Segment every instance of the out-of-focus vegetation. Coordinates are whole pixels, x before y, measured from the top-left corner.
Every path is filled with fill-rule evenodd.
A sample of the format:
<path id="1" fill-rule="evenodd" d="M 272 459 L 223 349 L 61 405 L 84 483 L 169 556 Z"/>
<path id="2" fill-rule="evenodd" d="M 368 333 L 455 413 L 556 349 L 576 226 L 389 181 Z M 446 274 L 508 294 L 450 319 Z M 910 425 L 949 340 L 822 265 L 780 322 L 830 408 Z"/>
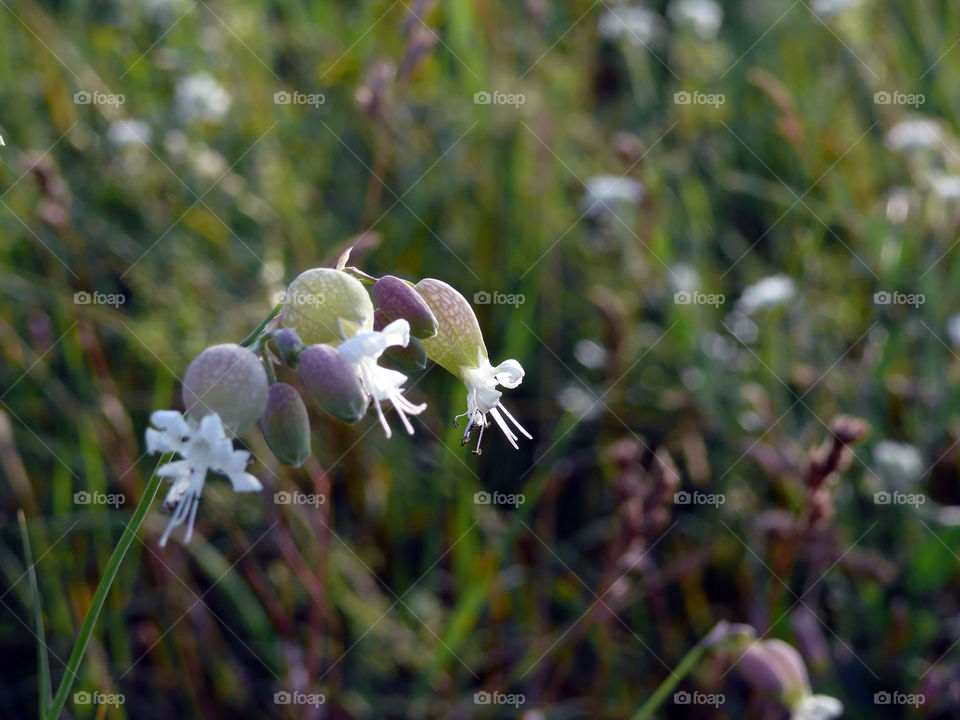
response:
<path id="1" fill-rule="evenodd" d="M 0 716 L 35 718 L 37 683 L 31 601 L 15 511 L 25 509 L 32 543 L 55 683 L 105 564 L 157 461 L 144 455 L 143 432 L 152 408 L 180 407 L 179 376 L 204 346 L 244 338 L 294 276 L 355 246 L 351 262 L 374 274 L 441 278 L 473 299 L 493 361 L 515 356 L 528 371 L 523 385 L 503 399 L 535 438 L 515 452 L 491 430 L 479 458 L 460 446 L 451 418 L 464 410 L 463 386 L 436 366 L 410 378 L 410 399 L 431 401 L 413 436 L 384 440 L 372 417 L 348 427 L 314 413 L 313 458 L 300 470 L 279 467 L 258 434 L 246 436 L 266 492 L 235 497 L 221 481 L 208 482 L 192 543 L 156 546 L 167 518 L 155 507 L 110 596 L 74 689 L 125 695 L 117 708 L 67 703 L 71 717 L 107 717 L 629 718 L 687 652 L 722 618 L 800 647 L 816 690 L 842 699 L 846 717 L 956 717 L 960 709 L 956 631 L 960 610 L 957 422 L 960 147 L 957 136 L 960 8 L 905 0 L 724 2 L 720 26 L 704 4 L 651 2 L 645 10 L 603 2 L 270 1 L 22 1 L 1 6 L 0 189 L 0 642 L 4 649 Z M 725 694 L 722 707 L 664 704 L 658 717 L 779 717 L 755 698 L 727 660 L 710 656 L 679 687 Z M 478 691 L 524 694 L 520 708 L 474 704 Z M 517 509 L 474 503 L 482 490 L 525 495 Z M 925 694 L 921 708 L 873 703 L 882 691 Z M 324 494 L 320 506 L 275 504 L 275 490 Z M 274 703 L 283 690 L 326 695 L 319 708 Z M 79 491 L 124 494 L 121 507 L 74 503 Z M 863 440 L 831 455 L 832 438 L 861 425 L 870 424 Z M 522 94 L 524 103 L 486 105 L 477 93 Z M 514 304 L 483 304 L 483 293 L 520 296 Z"/>

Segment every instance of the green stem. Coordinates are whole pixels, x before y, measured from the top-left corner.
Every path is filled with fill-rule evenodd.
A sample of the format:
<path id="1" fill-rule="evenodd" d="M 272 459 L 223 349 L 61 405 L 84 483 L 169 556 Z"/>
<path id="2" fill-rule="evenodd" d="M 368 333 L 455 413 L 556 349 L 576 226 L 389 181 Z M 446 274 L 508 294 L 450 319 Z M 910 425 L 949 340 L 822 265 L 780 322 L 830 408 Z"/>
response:
<path id="1" fill-rule="evenodd" d="M 282 308 L 282 303 L 276 305 L 261 323 L 243 340 L 238 344 L 242 347 L 248 347 L 254 344 L 258 340 L 266 326 L 275 318 Z"/>
<path id="2" fill-rule="evenodd" d="M 350 266 L 343 269 L 346 273 L 350 274 L 362 281 L 368 284 L 375 284 L 378 279 L 353 266 Z"/>
<path id="3" fill-rule="evenodd" d="M 162 481 L 158 475 L 154 474 L 147 486 L 144 493 L 112 554 L 107 563 L 102 577 L 94 595 L 67 664 L 66 673 L 62 679 L 47 716 L 48 720 L 58 720 L 75 679 L 93 630 L 124 557 L 134 541 Z M 170 459 L 165 456 L 160 462 Z"/>
<path id="4" fill-rule="evenodd" d="M 30 543 L 28 529 L 24 513 L 21 508 L 18 512 L 18 518 L 33 606 L 35 631 L 37 636 L 37 655 L 39 686 L 39 720 L 46 720 L 46 709 L 51 697 L 51 684 L 49 663 L 43 621 L 42 609 L 36 573 Z"/>
<path id="5" fill-rule="evenodd" d="M 705 640 L 701 641 L 689 651 L 678 664 L 672 673 L 665 678 L 643 706 L 633 716 L 630 720 L 648 720 L 679 684 L 688 673 L 700 662 L 708 647 Z"/>

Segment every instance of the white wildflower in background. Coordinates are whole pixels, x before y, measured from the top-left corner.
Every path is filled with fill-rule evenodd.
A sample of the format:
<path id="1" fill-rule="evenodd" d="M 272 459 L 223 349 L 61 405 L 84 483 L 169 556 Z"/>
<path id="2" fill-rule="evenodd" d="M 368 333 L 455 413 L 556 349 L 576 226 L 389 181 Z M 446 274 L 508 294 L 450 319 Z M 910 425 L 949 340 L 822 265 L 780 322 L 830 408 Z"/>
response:
<path id="1" fill-rule="evenodd" d="M 221 85 L 208 73 L 199 73 L 182 78 L 177 85 L 175 95 L 175 103 L 178 113 L 187 121 L 200 120 L 208 122 L 218 122 L 222 120 L 232 104 L 232 98 L 225 88 Z"/>
<path id="2" fill-rule="evenodd" d="M 960 347 L 960 315 L 953 315 L 947 321 L 946 328 L 948 337 L 952 345 L 956 347 Z"/>
<path id="3" fill-rule="evenodd" d="M 864 0 L 812 0 L 811 7 L 816 14 L 825 18 L 831 18 L 846 10 L 856 7 L 862 4 Z"/>
<path id="4" fill-rule="evenodd" d="M 624 39 L 635 45 L 647 46 L 658 41 L 665 33 L 665 23 L 659 14 L 642 6 L 636 5 L 608 8 L 602 15 L 598 24 L 598 30 L 603 39 L 612 40 Z"/>
<path id="5" fill-rule="evenodd" d="M 591 177 L 585 184 L 584 194 L 581 200 L 581 211 L 593 216 L 609 213 L 615 214 L 621 205 L 636 205 L 644 198 L 644 187 L 640 182 L 629 178 L 609 175 Z"/>
<path id="6" fill-rule="evenodd" d="M 668 9 L 668 15 L 672 22 L 678 25 L 686 25 L 691 27 L 697 36 L 704 40 L 711 40 L 716 38 L 722 25 L 723 19 L 723 11 L 721 6 L 713 0 L 673 0 Z"/>
<path id="7" fill-rule="evenodd" d="M 915 480 L 919 479 L 924 470 L 924 464 L 920 451 L 912 445 L 889 440 L 882 440 L 875 446 L 873 455 L 880 471 L 884 475 L 896 485 L 902 487 Z"/>
<path id="8" fill-rule="evenodd" d="M 930 177 L 930 182 L 931 188 L 937 196 L 944 200 L 955 200 L 960 198 L 960 176 L 941 174 Z"/>
<path id="9" fill-rule="evenodd" d="M 109 127 L 107 133 L 107 137 L 108 141 L 117 146 L 138 145 L 149 143 L 152 137 L 152 130 L 149 124 L 145 121 L 136 119 L 114 121 Z"/>
<path id="10" fill-rule="evenodd" d="M 915 117 L 896 123 L 885 135 L 884 142 L 887 148 L 896 152 L 908 152 L 938 147 L 942 142 L 942 132 L 940 124 L 931 118 Z"/>
<path id="11" fill-rule="evenodd" d="M 173 453 L 182 457 L 158 468 L 157 475 L 171 480 L 172 484 L 164 501 L 167 507 L 173 509 L 173 515 L 160 540 L 161 547 L 165 546 L 173 529 L 185 523 L 184 543 L 190 541 L 198 505 L 208 471 L 219 473 L 229 478 L 235 492 L 257 491 L 263 489 L 257 478 L 245 471 L 250 457 L 250 452 L 234 450 L 232 442 L 227 436 L 219 415 L 212 413 L 205 415 L 199 423 L 174 410 L 161 410 L 150 415 L 152 427 L 146 430 L 147 451 L 151 453 Z"/>
<path id="12" fill-rule="evenodd" d="M 735 307 L 742 314 L 749 315 L 761 309 L 773 308 L 790 302 L 796 296 L 796 284 L 790 277 L 784 274 L 777 274 L 763 279 L 745 288 Z"/>

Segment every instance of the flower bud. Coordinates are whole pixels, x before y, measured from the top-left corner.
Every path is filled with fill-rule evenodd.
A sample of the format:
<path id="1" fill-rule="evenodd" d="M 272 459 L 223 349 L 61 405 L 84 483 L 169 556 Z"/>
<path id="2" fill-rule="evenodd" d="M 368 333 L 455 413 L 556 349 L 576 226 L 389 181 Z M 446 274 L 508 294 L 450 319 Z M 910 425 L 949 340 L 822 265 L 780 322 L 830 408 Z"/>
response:
<path id="1" fill-rule="evenodd" d="M 423 370 L 426 366 L 427 356 L 421 341 L 414 337 L 410 337 L 407 346 L 392 345 L 386 349 L 385 354 L 402 367 L 409 371 Z M 381 331 L 390 322 L 378 308 L 374 314 L 374 330 Z"/>
<path id="2" fill-rule="evenodd" d="M 759 691 L 779 699 L 788 706 L 792 706 L 803 697 L 810 694 L 810 685 L 806 667 L 798 652 L 790 645 L 780 640 L 772 639 L 756 642 L 748 646 L 739 660 L 738 667 L 749 684 Z"/>
<path id="3" fill-rule="evenodd" d="M 305 347 L 296 330 L 292 328 L 282 328 L 272 333 L 272 338 L 282 359 L 287 366 L 294 370 L 298 365 L 300 356 Z"/>
<path id="4" fill-rule="evenodd" d="M 373 287 L 373 297 L 377 307 L 388 321 L 404 319 L 409 322 L 411 335 L 418 338 L 429 338 L 436 335 L 438 327 L 437 319 L 423 298 L 415 291 L 410 283 L 394 276 L 387 275 L 379 279 Z"/>
<path id="5" fill-rule="evenodd" d="M 344 338 L 344 328 L 372 328 L 373 305 L 366 290 L 360 281 L 345 272 L 330 268 L 316 268 L 304 272 L 291 283 L 286 292 L 283 308 L 283 326 L 295 329 L 304 343 L 308 345 L 322 343 L 341 342 Z"/>
<path id="6" fill-rule="evenodd" d="M 301 381 L 309 398 L 336 417 L 347 422 L 354 422 L 362 418 L 365 413 L 369 400 L 351 363 L 330 345 L 315 344 L 308 347 L 300 357 L 300 373 Z"/>
<path id="7" fill-rule="evenodd" d="M 237 435 L 244 433 L 254 425 L 263 413 L 267 403 L 268 393 L 268 383 L 266 374 L 259 358 L 252 352 L 235 344 L 222 344 L 207 348 L 191 362 L 184 377 L 182 392 L 186 413 L 198 421 L 212 412 L 218 414 L 223 425 Z"/>
<path id="8" fill-rule="evenodd" d="M 306 408 L 297 390 L 286 383 L 277 383 L 270 386 L 267 407 L 259 422 L 259 427 L 272 452 L 281 463 L 299 467 L 310 456 L 310 426 Z"/>
<path id="9" fill-rule="evenodd" d="M 435 336 L 423 339 L 423 345 L 429 358 L 460 378 L 462 367 L 477 367 L 479 360 L 488 358 L 487 352 L 476 316 L 466 299 L 456 290 L 445 282 L 427 277 L 416 284 L 415 288 L 428 305 L 438 321 L 438 330 Z"/>

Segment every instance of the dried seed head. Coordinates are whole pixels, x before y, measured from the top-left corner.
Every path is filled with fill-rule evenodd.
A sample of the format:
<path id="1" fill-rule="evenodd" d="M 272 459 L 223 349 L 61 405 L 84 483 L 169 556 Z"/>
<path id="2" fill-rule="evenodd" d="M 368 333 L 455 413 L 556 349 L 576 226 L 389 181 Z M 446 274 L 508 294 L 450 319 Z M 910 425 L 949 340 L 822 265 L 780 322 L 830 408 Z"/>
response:
<path id="1" fill-rule="evenodd" d="M 370 398 L 363 388 L 351 363 L 330 345 L 316 344 L 305 349 L 300 359 L 300 373 L 301 381 L 309 398 L 336 417 L 347 422 L 354 422 L 362 418 L 365 413 Z"/>
<path id="2" fill-rule="evenodd" d="M 259 422 L 260 429 L 272 452 L 281 463 L 299 467 L 310 456 L 310 426 L 306 408 L 297 390 L 286 383 L 278 383 L 270 386 L 266 409 Z"/>
<path id="3" fill-rule="evenodd" d="M 373 305 L 366 290 L 360 281 L 345 272 L 330 268 L 316 268 L 304 272 L 291 283 L 286 292 L 283 308 L 283 324 L 296 330 L 304 343 L 310 345 L 321 343 L 338 343 L 344 339 L 344 328 L 349 328 L 348 334 L 360 329 L 372 327 Z"/>
<path id="4" fill-rule="evenodd" d="M 481 359 L 488 359 L 487 352 L 476 316 L 472 308 L 462 294 L 446 283 L 432 278 L 420 280 L 414 288 L 422 296 L 438 321 L 438 331 L 434 337 L 422 340 L 428 357 L 459 378 L 463 367 L 476 367 Z"/>
<path id="5" fill-rule="evenodd" d="M 222 344 L 207 348 L 190 363 L 184 378 L 182 392 L 186 413 L 198 421 L 212 412 L 217 413 L 223 425 L 237 435 L 244 433 L 254 425 L 263 413 L 267 403 L 268 383 L 266 374 L 259 358 L 252 352 L 235 344 Z"/>
<path id="6" fill-rule="evenodd" d="M 408 282 L 394 276 L 387 275 L 379 279 L 373 287 L 373 297 L 377 307 L 388 321 L 403 319 L 408 321 L 412 336 L 419 338 L 430 338 L 437 334 L 438 322 L 429 306 Z"/>

